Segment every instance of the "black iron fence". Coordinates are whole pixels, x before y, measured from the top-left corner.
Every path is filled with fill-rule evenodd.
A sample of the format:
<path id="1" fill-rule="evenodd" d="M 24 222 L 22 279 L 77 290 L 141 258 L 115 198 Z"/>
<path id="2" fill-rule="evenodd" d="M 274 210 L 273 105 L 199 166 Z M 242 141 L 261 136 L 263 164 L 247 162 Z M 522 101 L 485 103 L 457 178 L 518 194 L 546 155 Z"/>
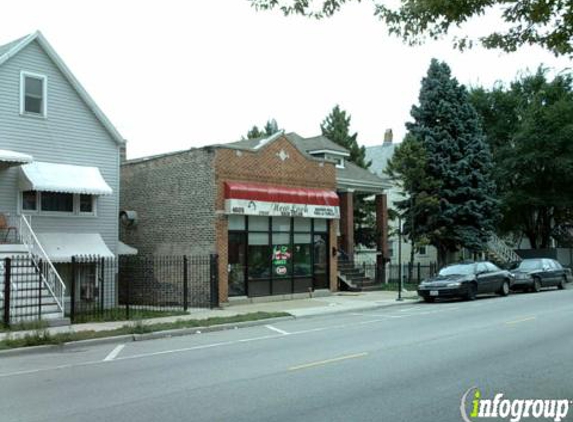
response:
<path id="1" fill-rule="evenodd" d="M 193 308 L 214 308 L 219 306 L 218 271 L 218 260 L 216 255 L 201 256 L 122 256 L 118 258 L 102 258 L 90 256 L 74 257 L 70 263 L 58 264 L 58 270 L 66 286 L 66 292 L 63 301 L 64 314 L 74 322 L 124 320 L 182 314 Z M 43 264 L 26 256 L 0 260 L 0 322 L 7 326 L 16 323 L 62 318 L 62 311 L 50 289 L 50 284 L 42 270 Z"/>
<path id="2" fill-rule="evenodd" d="M 339 270 L 350 284 L 362 288 L 386 288 L 385 285 L 399 283 L 400 278 L 404 285 L 417 285 L 423 280 L 433 276 L 437 273 L 438 267 L 436 263 L 431 263 L 427 264 L 417 263 L 413 264 L 409 263 L 397 264 L 388 264 L 381 266 L 374 263 L 357 263 L 339 262 Z"/>

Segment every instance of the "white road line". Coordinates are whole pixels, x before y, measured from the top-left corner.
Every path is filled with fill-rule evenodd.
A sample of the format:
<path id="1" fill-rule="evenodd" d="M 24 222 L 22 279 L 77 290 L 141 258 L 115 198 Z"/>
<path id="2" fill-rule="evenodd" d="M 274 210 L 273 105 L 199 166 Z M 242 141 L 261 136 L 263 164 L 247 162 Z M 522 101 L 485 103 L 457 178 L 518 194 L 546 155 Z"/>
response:
<path id="1" fill-rule="evenodd" d="M 286 331 L 275 327 L 271 325 L 265 325 L 266 329 L 267 327 L 268 329 L 284 335 L 289 335 L 290 333 Z"/>
<path id="2" fill-rule="evenodd" d="M 102 361 L 110 361 L 115 359 L 123 349 L 125 346 L 125 344 L 121 344 L 117 346 L 105 357 L 106 358 Z"/>

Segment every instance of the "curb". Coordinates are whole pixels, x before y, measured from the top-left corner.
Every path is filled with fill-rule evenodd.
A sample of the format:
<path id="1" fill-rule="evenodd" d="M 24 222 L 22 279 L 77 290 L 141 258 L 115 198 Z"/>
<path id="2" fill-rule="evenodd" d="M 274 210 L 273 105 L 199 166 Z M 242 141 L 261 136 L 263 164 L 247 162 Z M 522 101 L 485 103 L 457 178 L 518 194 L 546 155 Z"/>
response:
<path id="1" fill-rule="evenodd" d="M 295 315 L 233 323 L 228 323 L 204 327 L 181 328 L 141 334 L 132 334 L 113 336 L 91 339 L 74 341 L 53 345 L 32 346 L 0 350 L 0 357 L 8 356 L 36 354 L 67 350 L 80 347 L 151 340 L 214 332 L 265 325 L 282 321 L 303 319 L 356 312 L 389 307 L 410 304 L 418 303 L 418 300 L 405 299 L 403 302 L 394 302 L 367 306 L 354 309 L 337 309 L 331 312 L 296 316 Z"/>

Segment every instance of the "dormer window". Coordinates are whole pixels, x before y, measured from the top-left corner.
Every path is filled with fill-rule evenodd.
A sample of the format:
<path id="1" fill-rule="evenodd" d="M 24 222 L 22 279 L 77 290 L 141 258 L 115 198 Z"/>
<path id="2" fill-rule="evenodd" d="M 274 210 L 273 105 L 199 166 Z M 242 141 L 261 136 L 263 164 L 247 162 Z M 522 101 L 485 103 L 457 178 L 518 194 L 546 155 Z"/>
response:
<path id="1" fill-rule="evenodd" d="M 335 157 L 337 158 L 334 158 L 336 162 L 336 168 L 345 168 L 344 162 L 344 158 L 340 157 Z"/>
<path id="2" fill-rule="evenodd" d="M 20 113 L 23 115 L 46 117 L 47 113 L 47 77 L 43 75 L 23 71 L 21 74 L 20 99 Z"/>

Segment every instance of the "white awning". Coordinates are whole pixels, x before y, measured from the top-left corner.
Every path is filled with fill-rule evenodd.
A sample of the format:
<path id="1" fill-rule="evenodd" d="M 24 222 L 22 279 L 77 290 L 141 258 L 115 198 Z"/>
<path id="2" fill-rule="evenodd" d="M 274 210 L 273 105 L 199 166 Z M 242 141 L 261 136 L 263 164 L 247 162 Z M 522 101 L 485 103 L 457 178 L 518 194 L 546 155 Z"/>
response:
<path id="1" fill-rule="evenodd" d="M 118 241 L 117 251 L 118 255 L 135 255 L 139 254 L 137 249 L 126 244 L 121 241 Z"/>
<path id="2" fill-rule="evenodd" d="M 22 175 L 20 182 L 20 190 L 30 190 L 54 192 L 97 195 L 108 195 L 113 193 L 113 191 L 103 178 L 98 168 L 72 165 L 41 162 L 34 162 L 20 167 Z"/>
<path id="3" fill-rule="evenodd" d="M 100 235 L 96 233 L 81 234 L 63 233 L 38 233 L 37 236 L 40 243 L 51 261 L 56 263 L 67 262 L 71 262 L 72 256 L 96 256 L 100 258 L 113 258 L 114 255 L 107 246 Z"/>
<path id="4" fill-rule="evenodd" d="M 14 163 L 21 164 L 25 164 L 33 162 L 33 157 L 30 155 L 8 150 L 0 150 L 0 162 Z"/>

